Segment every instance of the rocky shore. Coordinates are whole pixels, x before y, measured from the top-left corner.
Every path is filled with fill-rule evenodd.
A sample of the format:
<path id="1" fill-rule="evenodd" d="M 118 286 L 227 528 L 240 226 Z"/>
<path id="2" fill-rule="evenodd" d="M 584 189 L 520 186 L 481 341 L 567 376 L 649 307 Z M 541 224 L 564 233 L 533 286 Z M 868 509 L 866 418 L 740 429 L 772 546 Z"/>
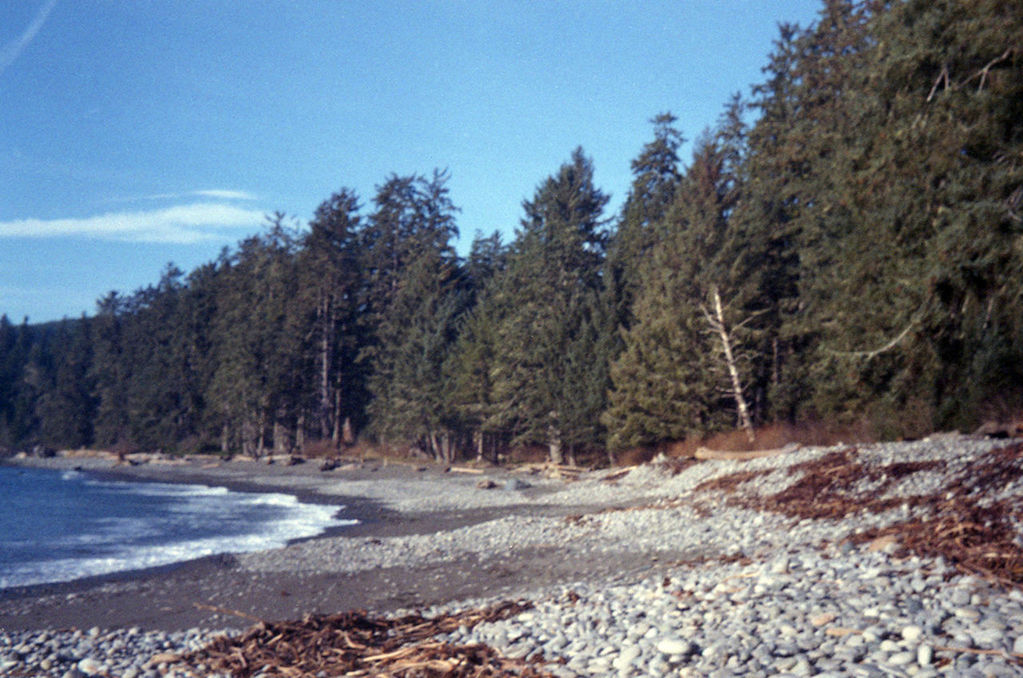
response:
<path id="1" fill-rule="evenodd" d="M 996 676 L 1023 675 L 1023 451 L 1017 442 L 939 434 L 918 442 L 791 450 L 751 460 L 660 461 L 618 472 L 594 471 L 567 479 L 491 468 L 482 473 L 371 464 L 322 473 L 308 464 L 293 467 L 252 463 L 115 466 L 108 460 L 73 460 L 93 471 L 296 492 L 308 500 L 337 502 L 362 520 L 358 526 L 272 551 L 221 557 L 162 571 L 0 593 L 0 676 L 287 675 L 276 666 L 225 669 L 213 653 L 180 659 L 225 631 L 235 635 L 258 620 L 284 620 L 361 608 L 388 619 L 415 611 L 437 617 L 513 599 L 528 602 L 530 609 L 505 619 L 462 625 L 433 639 L 459 648 L 483 644 L 508 658 L 532 661 L 530 670 L 557 676 L 775 676 Z"/>

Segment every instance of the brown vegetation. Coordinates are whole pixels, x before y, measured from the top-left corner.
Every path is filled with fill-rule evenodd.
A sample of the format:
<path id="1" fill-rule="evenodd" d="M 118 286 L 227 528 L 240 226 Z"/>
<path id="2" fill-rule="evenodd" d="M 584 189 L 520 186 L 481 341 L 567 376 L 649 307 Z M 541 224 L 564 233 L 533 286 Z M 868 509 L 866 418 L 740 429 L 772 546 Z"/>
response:
<path id="1" fill-rule="evenodd" d="M 802 475 L 784 491 L 763 497 L 732 497 L 732 502 L 755 509 L 772 511 L 799 519 L 839 519 L 865 511 L 877 513 L 903 506 L 914 510 L 914 517 L 884 528 L 868 530 L 850 537 L 853 543 L 866 543 L 881 539 L 898 543 L 900 551 L 930 558 L 942 557 L 959 570 L 1008 585 L 1023 586 L 1023 547 L 1017 542 L 1014 522 L 1023 519 L 1023 498 L 993 499 L 1007 486 L 1023 479 L 1023 442 L 996 449 L 967 462 L 949 478 L 943 487 L 928 495 L 884 496 L 900 479 L 918 472 L 945 468 L 945 461 L 897 462 L 881 466 L 870 466 L 857 460 L 854 448 L 837 450 L 814 460 L 791 466 L 788 473 Z M 735 495 L 738 486 L 755 476 L 757 472 L 744 471 L 713 479 L 698 486 L 699 491 L 722 491 Z"/>

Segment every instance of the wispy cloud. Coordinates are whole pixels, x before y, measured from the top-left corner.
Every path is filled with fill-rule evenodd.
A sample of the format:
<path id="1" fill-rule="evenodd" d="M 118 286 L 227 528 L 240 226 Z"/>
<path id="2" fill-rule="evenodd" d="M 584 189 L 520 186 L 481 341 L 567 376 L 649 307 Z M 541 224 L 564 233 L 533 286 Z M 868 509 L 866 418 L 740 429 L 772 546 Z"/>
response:
<path id="1" fill-rule="evenodd" d="M 41 28 L 55 5 L 57 0 L 47 0 L 47 1 L 19 37 L 0 49 L 0 76 L 15 61 L 34 38 Z"/>
<path id="2" fill-rule="evenodd" d="M 258 199 L 258 196 L 244 191 L 216 189 L 203 190 L 195 191 L 194 194 L 199 196 L 217 199 L 234 200 L 242 200 L 249 201 Z"/>
<path id="3" fill-rule="evenodd" d="M 203 202 L 155 210 L 114 212 L 85 218 L 44 219 L 25 219 L 0 222 L 0 238 L 34 238 L 79 237 L 127 242 L 140 242 L 178 244 L 190 244 L 227 237 L 220 229 L 249 228 L 258 227 L 264 219 L 264 212 L 218 203 Z"/>
<path id="4" fill-rule="evenodd" d="M 259 196 L 246 191 L 225 189 L 205 189 L 174 193 L 163 193 L 111 198 L 106 201 L 119 203 L 170 200 L 180 200 L 197 197 L 219 200 L 242 201 L 251 201 L 258 200 Z"/>

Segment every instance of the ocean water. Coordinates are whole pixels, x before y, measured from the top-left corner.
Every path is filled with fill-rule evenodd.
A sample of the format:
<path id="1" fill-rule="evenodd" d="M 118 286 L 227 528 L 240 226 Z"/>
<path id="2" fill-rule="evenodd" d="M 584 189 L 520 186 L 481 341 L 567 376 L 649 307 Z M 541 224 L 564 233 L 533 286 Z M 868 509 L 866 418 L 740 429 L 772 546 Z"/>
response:
<path id="1" fill-rule="evenodd" d="M 81 472 L 0 466 L 0 588 L 60 581 L 169 564 L 214 554 L 245 552 L 284 546 L 291 539 L 315 536 L 327 528 L 357 522 L 337 517 L 340 506 L 305 504 L 288 494 L 232 492 L 223 487 L 145 482 L 126 482 L 101 479 Z"/>

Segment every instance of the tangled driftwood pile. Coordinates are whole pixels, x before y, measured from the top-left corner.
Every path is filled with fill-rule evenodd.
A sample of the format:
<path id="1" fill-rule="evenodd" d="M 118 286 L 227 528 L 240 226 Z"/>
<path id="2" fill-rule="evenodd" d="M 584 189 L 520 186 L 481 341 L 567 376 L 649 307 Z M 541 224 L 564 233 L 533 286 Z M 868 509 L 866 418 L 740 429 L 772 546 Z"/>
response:
<path id="1" fill-rule="evenodd" d="M 202 649 L 178 659 L 174 668 L 198 670 L 200 675 L 224 673 L 241 678 L 257 675 L 278 678 L 301 678 L 317 676 L 376 677 L 485 677 L 514 675 L 532 678 L 548 676 L 541 668 L 541 658 L 529 661 L 504 657 L 486 645 L 453 645 L 435 640 L 436 636 L 481 623 L 508 618 L 530 608 L 532 604 L 521 602 L 505 602 L 491 607 L 428 618 L 415 614 L 393 619 L 372 617 L 359 610 L 331 616 L 308 616 L 300 622 L 258 623 L 243 635 L 235 638 L 221 637 Z"/>
<path id="2" fill-rule="evenodd" d="M 994 498 L 1011 483 L 1023 478 L 1023 443 L 993 450 L 967 463 L 950 475 L 941 489 L 927 495 L 891 496 L 890 491 L 903 478 L 914 473 L 931 470 L 945 471 L 945 461 L 900 462 L 873 467 L 857 460 L 855 449 L 839 450 L 815 460 L 791 466 L 788 472 L 802 476 L 783 492 L 759 498 L 741 497 L 734 490 L 760 472 L 743 471 L 706 482 L 697 489 L 726 491 L 734 494 L 733 502 L 753 508 L 772 511 L 802 519 L 837 519 L 863 511 L 880 512 L 904 506 L 913 509 L 916 517 L 881 529 L 869 530 L 852 537 L 856 544 L 885 539 L 896 541 L 902 550 L 927 557 L 941 556 L 960 570 L 1009 585 L 1023 586 L 1023 549 L 1014 526 L 1023 522 L 1023 498 L 1018 493 L 1008 498 Z"/>

